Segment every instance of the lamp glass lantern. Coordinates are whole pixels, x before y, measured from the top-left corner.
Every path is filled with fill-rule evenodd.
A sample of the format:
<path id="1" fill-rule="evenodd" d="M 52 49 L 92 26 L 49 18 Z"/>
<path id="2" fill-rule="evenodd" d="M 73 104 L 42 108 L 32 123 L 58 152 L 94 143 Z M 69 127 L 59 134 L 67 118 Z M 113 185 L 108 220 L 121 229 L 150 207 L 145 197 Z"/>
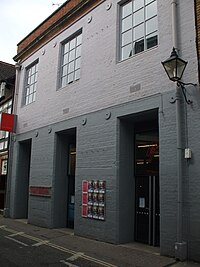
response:
<path id="1" fill-rule="evenodd" d="M 162 62 L 162 64 L 170 80 L 177 82 L 181 80 L 183 74 L 187 64 L 187 62 L 180 58 L 179 58 L 177 53 L 174 47 L 171 54 L 171 55 L 168 59 Z"/>

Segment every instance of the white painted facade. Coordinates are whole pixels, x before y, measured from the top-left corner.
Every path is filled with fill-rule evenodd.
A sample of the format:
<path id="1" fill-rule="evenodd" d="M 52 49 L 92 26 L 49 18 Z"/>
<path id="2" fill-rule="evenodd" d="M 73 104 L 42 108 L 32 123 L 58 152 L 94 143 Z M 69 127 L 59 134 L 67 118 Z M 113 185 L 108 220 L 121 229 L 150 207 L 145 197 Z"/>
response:
<path id="1" fill-rule="evenodd" d="M 60 121 L 105 108 L 167 91 L 174 86 L 168 79 L 161 66 L 161 62 L 170 56 L 172 45 L 172 34 L 171 1 L 158 0 L 158 46 L 143 52 L 121 62 L 118 57 L 119 51 L 119 7 L 120 1 L 105 1 L 71 26 L 46 44 L 26 60 L 21 62 L 22 68 L 20 76 L 19 93 L 17 106 L 18 124 L 17 133 L 21 133 L 54 123 Z M 190 0 L 183 0 L 177 6 L 179 15 L 178 28 L 180 56 L 189 62 L 183 78 L 186 82 L 196 82 L 198 73 L 197 68 L 197 56 L 195 40 L 195 32 L 194 3 Z M 78 81 L 68 85 L 61 89 L 57 87 L 58 82 L 61 44 L 64 40 L 81 28 L 83 33 L 81 61 L 81 77 Z M 25 74 L 26 67 L 39 58 L 36 101 L 26 106 L 22 104 Z M 132 90 L 129 88 L 135 85 L 139 86 L 139 90 Z M 113 6 L 107 11 L 106 7 L 109 2 Z M 88 23 L 89 17 L 92 17 L 92 21 Z M 64 114 L 66 109 L 70 109 L 68 113 Z"/>

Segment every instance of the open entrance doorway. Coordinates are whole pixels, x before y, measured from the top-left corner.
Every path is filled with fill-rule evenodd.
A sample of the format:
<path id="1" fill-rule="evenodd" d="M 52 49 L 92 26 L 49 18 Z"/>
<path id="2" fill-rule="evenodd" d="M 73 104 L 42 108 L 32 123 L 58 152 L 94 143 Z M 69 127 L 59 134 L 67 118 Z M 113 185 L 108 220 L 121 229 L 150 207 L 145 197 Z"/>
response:
<path id="1" fill-rule="evenodd" d="M 75 181 L 76 159 L 76 128 L 71 129 L 67 130 L 57 133 L 56 152 L 56 165 L 55 172 L 54 193 L 54 227 L 61 227 L 74 228 L 75 200 Z"/>
<path id="2" fill-rule="evenodd" d="M 159 138 L 158 115 L 158 109 L 154 109 L 148 111 L 126 115 L 120 118 L 119 150 L 119 216 L 119 237 L 121 243 L 136 241 L 154 246 L 159 246 L 160 232 L 160 204 L 159 181 Z"/>
<path id="3" fill-rule="evenodd" d="M 141 131 L 136 131 L 135 136 L 135 240 L 139 242 L 146 243 L 150 245 L 157 246 L 159 245 L 160 221 L 159 188 L 159 144 L 158 129 L 147 130 L 149 129 L 144 129 Z"/>
<path id="4" fill-rule="evenodd" d="M 29 192 L 29 187 L 30 173 L 31 153 L 32 141 L 33 140 L 29 139 L 24 141 L 19 142 L 18 164 L 17 173 L 18 180 L 16 185 L 17 199 L 16 204 L 17 202 L 16 209 L 16 213 L 15 217 L 25 219 L 29 218 L 28 217 L 28 212 Z"/>

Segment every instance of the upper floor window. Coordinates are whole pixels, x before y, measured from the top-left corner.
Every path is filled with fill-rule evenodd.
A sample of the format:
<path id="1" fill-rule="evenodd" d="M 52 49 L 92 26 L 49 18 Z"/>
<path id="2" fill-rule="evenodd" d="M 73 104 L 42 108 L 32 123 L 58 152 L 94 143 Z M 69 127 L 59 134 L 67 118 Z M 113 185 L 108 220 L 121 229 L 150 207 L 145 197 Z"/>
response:
<path id="1" fill-rule="evenodd" d="M 132 0 L 126 2 L 120 6 L 121 12 L 120 11 L 121 17 L 121 33 L 120 31 L 121 39 L 120 37 L 121 43 L 120 55 L 121 61 L 133 55 L 141 52 L 157 45 L 158 42 L 157 37 L 158 32 L 157 19 L 157 0 Z"/>
<path id="2" fill-rule="evenodd" d="M 38 61 L 26 69 L 26 73 L 25 88 L 25 105 L 27 105 L 35 101 L 36 95 L 37 82 L 38 66 Z"/>
<path id="3" fill-rule="evenodd" d="M 63 87 L 70 83 L 74 82 L 76 80 L 80 79 L 80 69 L 81 51 L 82 37 L 82 33 L 78 32 L 80 33 L 74 37 L 70 39 L 62 45 L 62 50 L 61 69 L 61 77 L 60 75 L 61 81 L 61 87 Z"/>

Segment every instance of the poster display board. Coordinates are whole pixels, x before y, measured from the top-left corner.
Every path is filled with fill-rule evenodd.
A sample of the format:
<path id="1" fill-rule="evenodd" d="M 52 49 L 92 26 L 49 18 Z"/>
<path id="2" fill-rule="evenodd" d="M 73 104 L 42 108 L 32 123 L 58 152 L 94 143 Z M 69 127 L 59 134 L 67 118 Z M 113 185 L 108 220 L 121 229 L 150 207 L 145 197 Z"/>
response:
<path id="1" fill-rule="evenodd" d="M 82 181 L 82 217 L 93 219 L 101 220 L 105 220 L 105 201 L 106 185 L 105 181 L 95 180 L 86 180 Z"/>

